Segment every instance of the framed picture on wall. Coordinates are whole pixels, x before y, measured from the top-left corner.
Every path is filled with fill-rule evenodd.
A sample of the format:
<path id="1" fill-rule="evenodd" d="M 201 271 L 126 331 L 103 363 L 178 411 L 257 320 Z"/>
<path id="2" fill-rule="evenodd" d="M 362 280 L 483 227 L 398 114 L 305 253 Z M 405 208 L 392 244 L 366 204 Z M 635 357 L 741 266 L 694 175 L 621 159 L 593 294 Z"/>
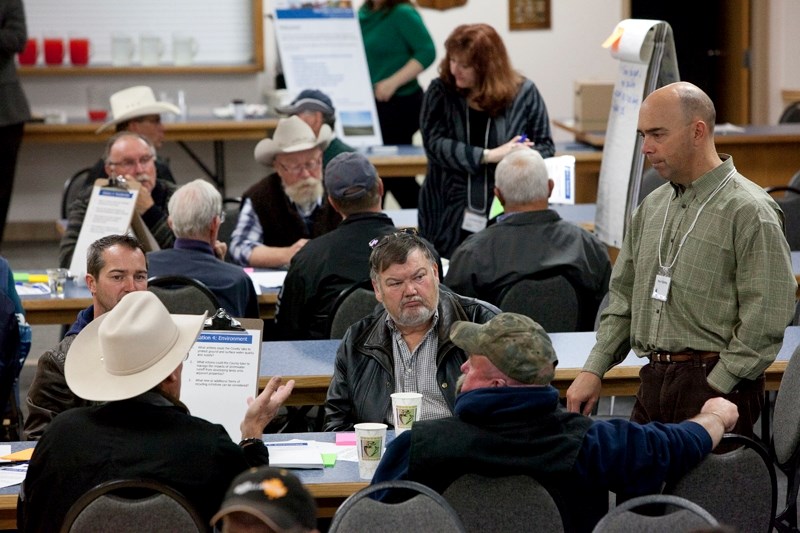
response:
<path id="1" fill-rule="evenodd" d="M 509 0 L 509 29 L 512 31 L 519 30 L 542 29 L 549 29 L 551 26 L 551 0 Z"/>

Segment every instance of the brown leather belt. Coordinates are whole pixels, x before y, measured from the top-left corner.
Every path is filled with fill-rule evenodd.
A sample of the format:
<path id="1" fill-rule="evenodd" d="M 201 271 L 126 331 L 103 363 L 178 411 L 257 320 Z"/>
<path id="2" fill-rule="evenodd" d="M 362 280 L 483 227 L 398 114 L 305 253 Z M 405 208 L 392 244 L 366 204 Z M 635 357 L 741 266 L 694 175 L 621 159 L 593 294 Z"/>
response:
<path id="1" fill-rule="evenodd" d="M 648 356 L 651 362 L 662 363 L 679 363 L 695 361 L 708 361 L 719 357 L 719 352 L 701 351 L 689 350 L 682 352 L 673 352 L 657 351 L 651 352 Z"/>

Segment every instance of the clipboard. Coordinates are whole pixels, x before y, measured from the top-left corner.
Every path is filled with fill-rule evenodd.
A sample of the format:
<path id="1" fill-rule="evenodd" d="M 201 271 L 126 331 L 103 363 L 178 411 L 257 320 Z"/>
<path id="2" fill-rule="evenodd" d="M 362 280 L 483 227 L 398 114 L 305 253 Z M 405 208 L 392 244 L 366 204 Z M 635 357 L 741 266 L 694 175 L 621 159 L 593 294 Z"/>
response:
<path id="1" fill-rule="evenodd" d="M 224 426 L 233 441 L 240 442 L 240 424 L 248 407 L 247 398 L 257 396 L 263 333 L 263 321 L 259 319 L 240 319 L 230 317 L 223 309 L 219 309 L 215 315 L 207 319 L 204 328 L 189 353 L 182 370 L 181 399 L 193 415 Z"/>
<path id="2" fill-rule="evenodd" d="M 137 181 L 126 180 L 121 176 L 95 180 L 87 209 L 75 247 L 69 269 L 76 279 L 82 280 L 86 273 L 86 256 L 89 246 L 99 238 L 114 234 L 124 234 L 132 231 L 146 251 L 158 250 L 159 246 L 139 215 L 135 213 L 135 207 L 141 185 Z"/>

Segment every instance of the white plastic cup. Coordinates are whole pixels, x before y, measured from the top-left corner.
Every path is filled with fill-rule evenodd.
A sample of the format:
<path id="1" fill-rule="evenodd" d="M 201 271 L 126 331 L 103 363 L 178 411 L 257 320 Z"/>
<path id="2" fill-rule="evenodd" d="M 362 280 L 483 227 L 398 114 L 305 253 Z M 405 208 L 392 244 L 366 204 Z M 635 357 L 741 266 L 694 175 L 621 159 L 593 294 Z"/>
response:
<path id="1" fill-rule="evenodd" d="M 114 66 L 127 66 L 131 64 L 135 49 L 132 37 L 128 35 L 113 35 L 111 38 L 111 64 Z"/>
<path id="2" fill-rule="evenodd" d="M 142 66 L 158 66 L 164 51 L 164 46 L 161 37 L 151 34 L 142 34 L 140 37 L 140 61 Z"/>
<path id="3" fill-rule="evenodd" d="M 400 392 L 391 394 L 393 415 L 394 421 L 395 435 L 398 435 L 407 430 L 411 429 L 413 423 L 419 419 L 423 394 L 414 392 Z"/>
<path id="4" fill-rule="evenodd" d="M 185 66 L 193 64 L 198 48 L 195 38 L 191 36 L 179 34 L 173 34 L 172 41 L 172 49 L 174 66 Z"/>
<path id="5" fill-rule="evenodd" d="M 68 269 L 64 268 L 52 268 L 46 270 L 51 298 L 64 298 L 64 293 L 67 277 Z"/>
<path id="6" fill-rule="evenodd" d="M 373 476 L 382 457 L 385 444 L 387 425 L 382 423 L 360 423 L 354 425 L 359 466 L 359 475 L 361 479 L 371 479 Z"/>
<path id="7" fill-rule="evenodd" d="M 186 99 L 186 95 L 185 91 L 181 89 L 177 91 L 177 99 L 176 104 L 180 111 L 180 116 L 181 120 L 186 121 L 188 117 L 188 108 Z"/>

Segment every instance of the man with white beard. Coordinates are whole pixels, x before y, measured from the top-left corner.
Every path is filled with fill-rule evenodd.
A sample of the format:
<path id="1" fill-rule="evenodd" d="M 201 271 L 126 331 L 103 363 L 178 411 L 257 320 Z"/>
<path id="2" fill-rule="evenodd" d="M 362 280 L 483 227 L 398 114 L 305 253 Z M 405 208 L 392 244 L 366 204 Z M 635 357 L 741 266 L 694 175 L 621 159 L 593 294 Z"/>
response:
<path id="1" fill-rule="evenodd" d="M 374 313 L 349 328 L 337 352 L 333 377 L 328 390 L 325 408 L 325 431 L 351 430 L 354 424 L 362 422 L 383 422 L 393 428 L 390 395 L 395 392 L 417 392 L 423 395 L 419 420 L 442 418 L 452 416 L 456 394 L 456 381 L 461 374 L 460 367 L 467 359 L 467 354 L 449 339 L 450 328 L 457 320 L 483 324 L 500 312 L 497 308 L 480 300 L 463 297 L 439 287 L 438 265 L 424 241 L 414 233 L 399 231 L 371 241 L 370 275 L 377 300 L 386 308 Z"/>
<path id="2" fill-rule="evenodd" d="M 168 202 L 177 187 L 174 183 L 156 178 L 156 151 L 149 139 L 138 133 L 123 130 L 111 137 L 107 143 L 103 159 L 105 163 L 105 171 L 108 176 L 122 176 L 131 181 L 137 181 L 141 186 L 136 200 L 135 212 L 149 229 L 160 248 L 172 248 L 175 238 L 168 224 Z M 59 265 L 68 269 L 88 206 L 90 195 L 79 197 L 69 208 L 67 227 L 60 243 Z"/>
<path id="3" fill-rule="evenodd" d="M 288 265 L 295 253 L 310 239 L 336 229 L 342 218 L 328 203 L 322 181 L 322 153 L 332 137 L 330 126 L 323 125 L 318 135 L 298 116 L 280 120 L 272 138 L 261 140 L 255 148 L 254 158 L 270 170 L 270 174 L 245 191 L 237 225 L 231 237 L 230 253 L 233 260 L 244 266 L 273 268 Z"/>

